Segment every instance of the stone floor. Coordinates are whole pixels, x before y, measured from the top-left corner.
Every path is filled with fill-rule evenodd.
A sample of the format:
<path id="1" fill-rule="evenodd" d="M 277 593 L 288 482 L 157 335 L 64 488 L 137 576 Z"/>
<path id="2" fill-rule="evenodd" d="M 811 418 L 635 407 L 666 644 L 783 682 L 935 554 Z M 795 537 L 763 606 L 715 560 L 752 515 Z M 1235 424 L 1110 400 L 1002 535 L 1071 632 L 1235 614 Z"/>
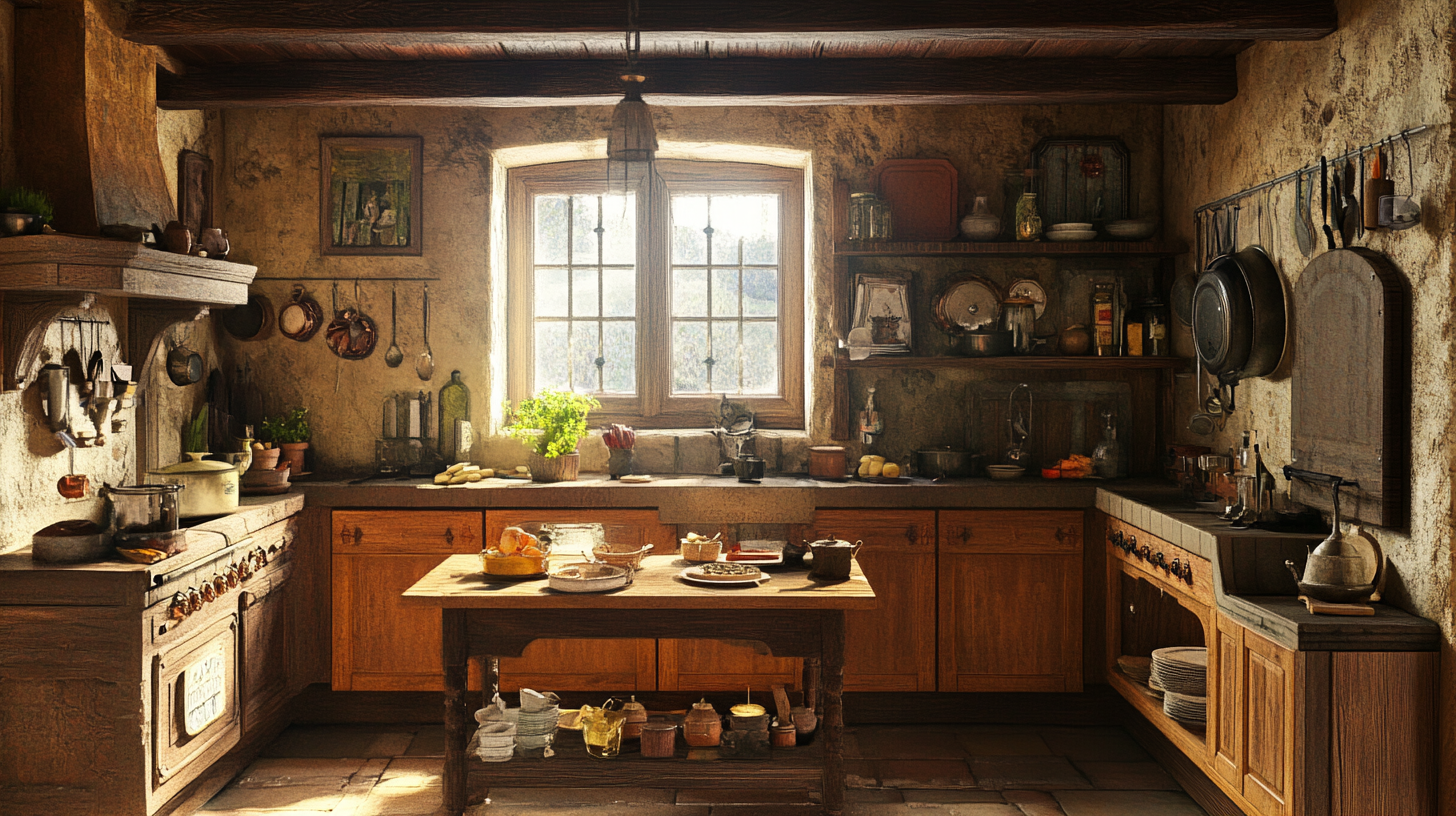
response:
<path id="1" fill-rule="evenodd" d="M 866 726 L 847 729 L 848 814 L 862 816 L 1207 816 L 1167 773 L 1120 728 L 969 726 Z M 255 762 L 200 810 L 198 816 L 428 816 L 439 812 L 444 730 L 439 726 L 297 726 L 287 730 Z M 734 816 L 792 816 L 808 812 L 801 794 L 758 789 L 743 795 L 697 790 L 496 788 L 489 791 L 489 802 L 470 811 L 477 816 Z"/>

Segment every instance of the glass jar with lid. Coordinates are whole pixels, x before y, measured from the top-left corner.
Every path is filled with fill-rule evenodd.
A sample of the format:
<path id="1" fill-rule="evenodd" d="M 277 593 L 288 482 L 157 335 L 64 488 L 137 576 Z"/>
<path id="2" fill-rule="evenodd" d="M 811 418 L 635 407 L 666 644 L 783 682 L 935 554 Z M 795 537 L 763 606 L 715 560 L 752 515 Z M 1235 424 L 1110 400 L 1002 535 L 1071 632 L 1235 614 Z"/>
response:
<path id="1" fill-rule="evenodd" d="M 889 241 L 893 234 L 889 204 L 875 193 L 856 193 L 850 195 L 848 226 L 848 241 Z"/>

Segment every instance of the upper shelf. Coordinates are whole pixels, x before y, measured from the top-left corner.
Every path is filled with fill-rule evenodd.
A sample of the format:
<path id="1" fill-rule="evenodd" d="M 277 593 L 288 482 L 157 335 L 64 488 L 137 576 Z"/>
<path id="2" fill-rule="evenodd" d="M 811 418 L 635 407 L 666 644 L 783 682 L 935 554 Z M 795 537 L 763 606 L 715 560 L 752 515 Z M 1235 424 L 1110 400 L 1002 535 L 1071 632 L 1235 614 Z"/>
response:
<path id="1" fill-rule="evenodd" d="M 1113 242 L 1052 242 L 1048 241 L 1014 242 L 872 242 L 840 241 L 833 246 L 837 256 L 922 257 L 989 256 L 1122 256 L 1171 257 L 1189 252 L 1187 245 L 1180 242 L 1125 241 Z"/>
<path id="2" fill-rule="evenodd" d="M 1180 370 L 1186 368 L 1188 361 L 1178 357 L 1150 356 L 1106 357 L 1092 356 L 1059 357 L 1055 356 L 1015 355 L 988 357 L 883 355 L 870 357 L 862 360 L 851 360 L 844 353 L 835 354 L 835 367 L 843 369 L 893 368 L 898 369 L 962 369 L 1067 371 L 1072 370 Z"/>
<path id="3" fill-rule="evenodd" d="M 87 292 L 105 296 L 170 300 L 210 305 L 239 305 L 247 302 L 248 288 L 258 271 L 255 266 L 197 257 L 151 249 L 134 242 L 101 238 L 57 234 L 0 238 L 0 290 L 20 290 L 38 292 Z"/>

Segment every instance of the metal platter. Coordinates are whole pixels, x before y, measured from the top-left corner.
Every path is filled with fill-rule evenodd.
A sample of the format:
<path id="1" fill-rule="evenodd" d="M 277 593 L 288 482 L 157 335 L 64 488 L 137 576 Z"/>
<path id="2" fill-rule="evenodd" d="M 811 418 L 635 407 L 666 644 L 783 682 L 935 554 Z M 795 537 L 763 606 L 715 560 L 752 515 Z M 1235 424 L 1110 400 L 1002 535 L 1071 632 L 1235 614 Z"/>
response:
<path id="1" fill-rule="evenodd" d="M 1003 297 L 994 283 L 978 276 L 971 276 L 951 283 L 941 292 L 935 304 L 934 317 L 941 329 L 953 335 L 988 326 L 994 327 L 998 325 Z"/>

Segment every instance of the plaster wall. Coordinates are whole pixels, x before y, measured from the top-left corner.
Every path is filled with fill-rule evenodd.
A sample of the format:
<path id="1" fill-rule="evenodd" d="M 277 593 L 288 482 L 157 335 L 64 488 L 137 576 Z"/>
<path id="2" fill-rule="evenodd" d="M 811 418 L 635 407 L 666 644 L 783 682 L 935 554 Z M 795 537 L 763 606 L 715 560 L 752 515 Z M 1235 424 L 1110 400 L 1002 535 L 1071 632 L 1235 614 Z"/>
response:
<path id="1" fill-rule="evenodd" d="M 504 394 L 493 392 L 489 342 L 500 296 L 488 283 L 496 229 L 490 210 L 494 150 L 602 140 L 610 114 L 610 107 L 510 109 L 409 107 L 402 108 L 230 110 L 225 115 L 225 158 L 218 164 L 222 222 L 229 231 L 237 258 L 260 267 L 256 287 L 279 306 L 286 302 L 292 281 L 340 277 L 340 305 L 353 302 L 355 277 L 360 280 L 360 301 L 387 334 L 391 283 L 369 281 L 378 277 L 433 278 L 431 340 L 437 375 L 423 384 L 409 365 L 386 368 L 381 351 L 361 362 L 342 362 L 329 352 L 320 336 L 303 345 L 279 336 L 235 346 L 253 368 L 270 414 L 301 404 L 313 409 L 316 464 L 326 470 L 371 468 L 384 394 L 399 391 L 437 392 L 456 368 L 472 391 L 472 419 L 481 430 Z M 1135 196 L 1152 213 L 1159 207 L 1162 147 L 1160 106 L 1009 106 L 1005 107 L 814 107 L 654 108 L 658 137 L 665 143 L 729 144 L 807 152 L 812 170 L 808 254 L 810 341 L 807 345 L 810 428 L 783 440 L 784 468 L 803 470 L 804 443 L 827 440 L 830 371 L 822 366 L 843 329 L 832 326 L 827 306 L 832 277 L 830 222 L 833 181 L 842 177 L 856 190 L 869 189 L 869 171 L 880 160 L 893 157 L 944 157 L 957 166 L 963 211 L 979 190 L 1000 204 L 1004 170 L 1025 166 L 1036 141 L 1049 136 L 1114 136 L 1123 139 L 1133 155 Z M 325 135 L 419 135 L 424 143 L 423 256 L 372 258 L 321 256 L 318 249 L 319 137 Z M 880 377 L 879 408 L 901 419 L 893 445 L 898 452 L 960 435 L 963 373 L 898 372 Z M 661 434 L 639 441 L 639 456 L 663 468 L 700 472 L 717 461 L 712 440 L 700 434 Z M 1009 276 L 1016 262 L 969 260 L 917 273 L 915 299 L 926 318 L 915 330 L 932 345 L 945 343 L 928 323 L 929 305 L 945 275 L 957 270 Z M 423 283 L 399 283 L 399 342 L 410 362 L 421 348 L 420 301 Z M 486 438 L 475 457 L 487 464 L 524 464 L 524 448 L 517 442 Z M 605 468 L 605 452 L 595 440 L 584 445 L 584 467 Z M 307 285 L 327 313 L 332 303 L 330 284 L 319 279 Z M 1066 264 L 1022 261 L 1023 267 L 1054 275 Z M 853 384 L 861 397 L 867 383 Z"/>
<path id="2" fill-rule="evenodd" d="M 1453 5 L 1447 0 L 1390 4 L 1373 0 L 1339 0 L 1339 31 L 1318 42 L 1257 44 L 1239 57 L 1239 98 L 1218 107 L 1169 107 L 1165 109 L 1166 221 L 1174 236 L 1191 241 L 1193 208 L 1311 163 L 1419 124 L 1432 124 L 1432 130 L 1413 138 L 1415 185 L 1424 223 L 1408 232 L 1368 231 L 1362 244 L 1389 256 L 1407 277 L 1412 301 L 1413 334 L 1411 439 L 1412 501 L 1410 530 L 1374 530 L 1392 565 L 1387 601 L 1440 623 L 1449 643 L 1456 642 L 1456 626 L 1451 607 L 1451 560 L 1453 416 L 1451 316 L 1453 271 L 1452 231 L 1456 192 L 1453 186 L 1452 91 Z M 1290 360 L 1273 376 L 1239 386 L 1240 411 L 1214 438 L 1193 437 L 1181 425 L 1195 410 L 1192 379 L 1179 380 L 1177 417 L 1182 441 L 1225 448 L 1236 444 L 1243 430 L 1256 428 L 1271 469 L 1290 461 Z M 1296 282 L 1308 261 L 1299 252 L 1292 233 L 1293 183 L 1277 187 L 1271 197 L 1277 226 L 1266 247 L 1288 282 Z M 1446 775 L 1443 813 L 1456 813 L 1456 791 L 1452 791 L 1452 672 L 1447 668 L 1443 692 Z M 1410 184 L 1403 146 L 1391 168 L 1398 193 Z M 1185 335 L 1181 348 L 1192 354 Z M 1442 660 L 1454 658 L 1449 645 Z"/>

